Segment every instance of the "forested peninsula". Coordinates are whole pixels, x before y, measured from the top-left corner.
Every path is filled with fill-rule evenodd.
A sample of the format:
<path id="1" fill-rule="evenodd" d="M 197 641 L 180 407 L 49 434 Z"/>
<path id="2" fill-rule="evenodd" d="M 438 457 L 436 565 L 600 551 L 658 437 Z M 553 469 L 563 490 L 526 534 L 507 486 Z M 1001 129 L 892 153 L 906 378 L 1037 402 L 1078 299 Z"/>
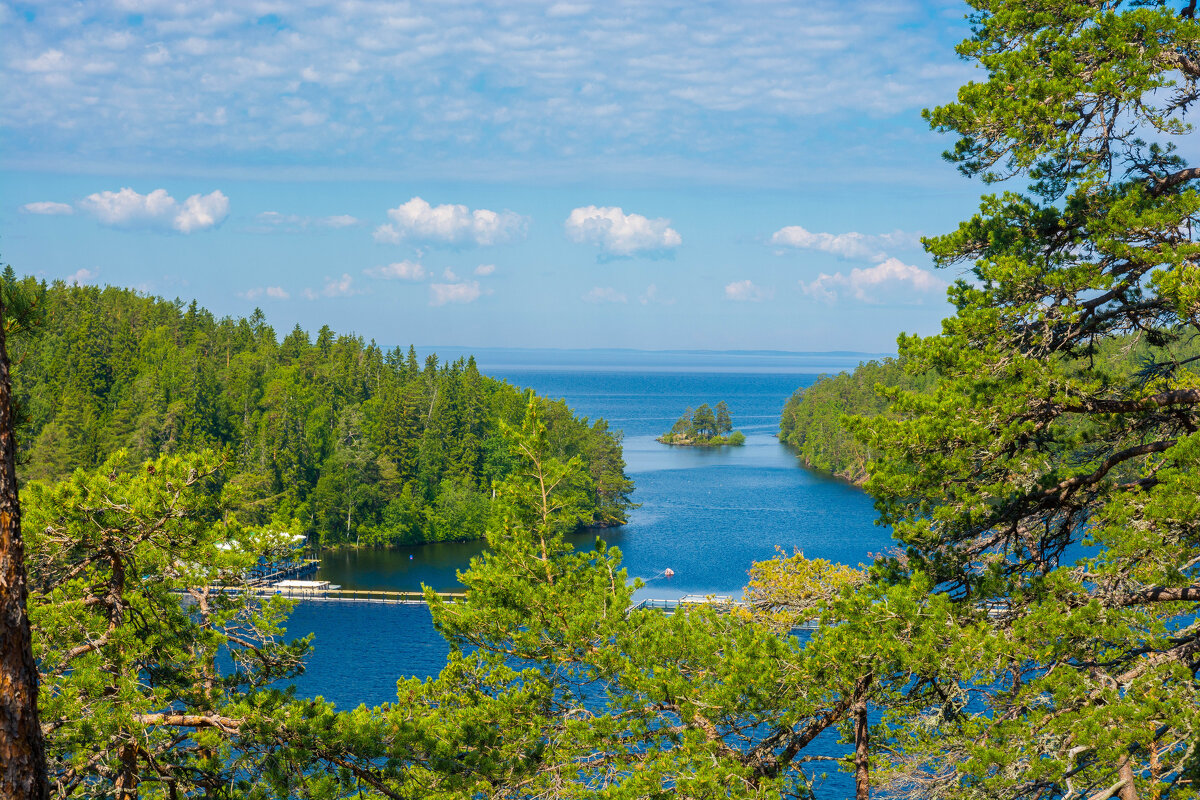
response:
<path id="1" fill-rule="evenodd" d="M 876 453 L 864 440 L 857 438 L 848 423 L 851 417 L 872 417 L 887 413 L 889 402 L 878 390 L 885 387 L 920 391 L 930 383 L 929 376 L 909 375 L 900 361 L 892 358 L 863 362 L 853 372 L 820 376 L 812 386 L 797 389 L 785 404 L 780 421 L 779 439 L 794 448 L 797 456 L 807 468 L 829 473 L 861 486 L 868 477 L 868 464 Z"/>
<path id="2" fill-rule="evenodd" d="M 482 537 L 492 511 L 492 485 L 514 469 L 508 429 L 522 420 L 527 400 L 521 389 L 480 374 L 473 358 L 442 364 L 433 354 L 420 363 L 413 348 L 384 351 L 375 342 L 321 328 L 314 339 L 298 326 L 280 339 L 259 309 L 248 318 L 217 317 L 197 305 L 147 296 L 128 289 L 40 283 L 25 277 L 21 289 L 37 298 L 38 323 L 11 340 L 15 394 L 22 417 L 20 471 L 23 481 L 59 482 L 79 468 L 93 469 L 123 449 L 133 464 L 160 456 L 214 450 L 223 456 L 221 499 L 244 523 L 306 534 L 313 546 L 402 544 Z M 542 400 L 541 409 L 551 449 L 560 458 L 580 457 L 589 479 L 578 526 L 609 526 L 624 523 L 633 483 L 625 476 L 620 434 L 604 422 L 576 418 L 563 401 Z M 18 281 L 9 268 L 5 281 Z"/>
<path id="3" fill-rule="evenodd" d="M 902 419 L 891 398 L 907 394 L 918 397 L 931 397 L 941 377 L 934 369 L 916 369 L 903 357 L 862 362 L 851 372 L 820 376 L 812 386 L 797 389 L 785 404 L 781 415 L 779 439 L 793 448 L 805 467 L 830 474 L 861 486 L 865 485 L 870 477 L 869 463 L 881 455 L 871 443 L 876 421 Z M 1103 376 L 1104 382 L 1137 384 L 1153 379 L 1156 374 L 1154 358 L 1156 346 L 1145 336 L 1125 335 L 1094 345 L 1089 356 L 1093 369 Z M 1200 341 L 1188 340 L 1173 345 L 1173 357 L 1185 362 L 1200 358 Z M 1087 436 L 1081 427 L 1076 435 Z"/>

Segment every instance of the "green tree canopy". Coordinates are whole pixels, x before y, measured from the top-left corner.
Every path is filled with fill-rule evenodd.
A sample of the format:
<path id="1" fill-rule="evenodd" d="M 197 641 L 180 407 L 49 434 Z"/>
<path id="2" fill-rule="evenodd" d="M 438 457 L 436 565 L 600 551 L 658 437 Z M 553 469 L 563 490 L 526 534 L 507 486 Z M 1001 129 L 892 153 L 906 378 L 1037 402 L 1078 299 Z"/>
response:
<path id="1" fill-rule="evenodd" d="M 984 660 L 961 665 L 953 683 L 942 668 L 929 673 L 948 699 L 930 726 L 909 725 L 897 751 L 896 778 L 920 797 L 1195 797 L 1200 710 L 1197 686 L 1200 580 L 1200 397 L 1195 338 L 1200 331 L 1200 248 L 1195 241 L 1200 170 L 1189 164 L 1190 111 L 1200 92 L 1200 28 L 1191 11 L 1160 2 L 974 0 L 973 35 L 958 51 L 983 69 L 987 79 L 962 87 L 956 101 L 927 113 L 934 127 L 960 136 L 948 158 L 983 181 L 1024 180 L 1027 189 L 986 195 L 977 214 L 952 233 L 925 242 L 940 266 L 968 268 L 949 293 L 958 311 L 935 337 L 901 337 L 901 355 L 911 373 L 937 377 L 930 393 L 894 390 L 893 416 L 856 422 L 860 437 L 879 453 L 867 485 L 906 550 L 883 571 L 894 580 L 925 573 L 958 604 L 958 625 Z M 1127 347 L 1140 355 L 1134 370 L 1119 351 Z"/>
<path id="2" fill-rule="evenodd" d="M 473 359 L 441 364 L 432 354 L 421 369 L 414 349 L 383 352 L 376 344 L 322 327 L 314 340 L 298 326 L 280 341 L 260 313 L 248 319 L 218 319 L 194 303 L 169 302 L 122 289 L 40 284 L 8 272 L 3 289 L 19 312 L 24 298 L 36 299 L 41 322 L 14 341 L 14 393 L 27 421 L 21 436 L 22 478 L 52 481 L 66 479 L 76 468 L 95 469 L 117 450 L 126 450 L 134 461 L 211 449 L 225 454 L 243 520 L 306 532 L 315 546 L 479 538 L 491 511 L 491 486 L 512 469 L 503 427 L 520 421 L 525 403 L 521 390 L 481 375 Z M 602 421 L 579 419 L 561 402 L 541 401 L 554 420 L 549 433 L 559 449 L 583 457 L 592 476 L 591 513 L 583 523 L 605 527 L 624 523 L 632 485 L 626 475 L 617 434 Z"/>

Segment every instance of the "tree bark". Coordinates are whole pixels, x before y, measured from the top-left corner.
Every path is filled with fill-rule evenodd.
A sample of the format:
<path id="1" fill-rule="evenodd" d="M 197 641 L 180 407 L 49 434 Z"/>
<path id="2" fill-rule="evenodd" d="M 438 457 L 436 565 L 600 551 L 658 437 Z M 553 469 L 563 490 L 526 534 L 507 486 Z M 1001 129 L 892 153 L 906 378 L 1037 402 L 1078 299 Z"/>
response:
<path id="1" fill-rule="evenodd" d="M 855 800 L 869 800 L 869 735 L 867 709 L 866 702 L 860 701 L 854 708 L 852 712 L 855 720 L 855 753 L 854 757 L 855 771 Z"/>
<path id="2" fill-rule="evenodd" d="M 49 794 L 44 745 L 37 709 L 38 675 L 33 655 L 27 609 L 28 595 L 15 464 L 16 448 L 9 363 L 5 345 L 4 310 L 0 303 L 0 800 L 44 800 Z"/>
<path id="3" fill-rule="evenodd" d="M 1134 772 L 1132 766 L 1132 758 L 1127 755 L 1122 757 L 1119 763 L 1119 776 L 1123 784 L 1119 792 L 1118 797 L 1122 800 L 1140 800 L 1136 788 Z"/>
<path id="4" fill-rule="evenodd" d="M 114 785 L 114 792 L 117 800 L 137 800 L 138 794 L 139 777 L 137 769 L 137 749 L 133 744 L 127 743 L 122 746 L 120 758 L 121 764 Z"/>

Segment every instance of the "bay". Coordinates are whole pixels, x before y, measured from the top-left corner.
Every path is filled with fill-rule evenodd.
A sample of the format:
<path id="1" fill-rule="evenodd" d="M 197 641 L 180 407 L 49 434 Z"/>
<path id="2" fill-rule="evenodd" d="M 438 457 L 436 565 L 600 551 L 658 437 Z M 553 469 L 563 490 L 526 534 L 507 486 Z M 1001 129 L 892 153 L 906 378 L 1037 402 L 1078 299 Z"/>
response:
<path id="1" fill-rule="evenodd" d="M 853 565 L 892 545 L 889 529 L 876 526 L 872 500 L 856 487 L 800 467 L 792 452 L 776 439 L 781 409 L 792 392 L 815 381 L 819 373 L 853 369 L 865 354 L 700 353 L 645 353 L 634 351 L 520 351 L 474 350 L 483 373 L 567 402 L 575 412 L 623 431 L 627 471 L 637 485 L 632 499 L 641 504 L 623 527 L 575 533 L 576 546 L 589 547 L 598 535 L 621 550 L 629 576 L 646 582 L 637 597 L 674 598 L 688 593 L 740 595 L 753 562 L 798 548 L 808 556 Z M 295 685 L 300 696 L 322 696 L 343 708 L 394 702 L 398 678 L 435 676 L 444 663 L 449 648 L 434 630 L 426 607 L 345 603 L 300 602 L 287 626 L 293 635 L 314 634 L 315 651 Z M 425 584 L 444 591 L 459 588 L 455 574 L 484 549 L 481 542 L 450 542 L 385 550 L 339 551 L 325 556 L 317 577 L 351 588 L 414 590 Z M 665 446 L 654 441 L 689 407 L 724 400 L 729 405 L 735 427 L 748 436 L 744 447 L 708 449 Z M 807 771 L 821 786 L 821 796 L 852 796 L 854 783 L 850 775 L 817 765 Z M 817 755 L 838 756 L 846 752 L 831 729 L 810 746 Z M 467 353 L 441 348 L 439 354 L 454 359 Z M 669 580 L 662 573 L 669 566 L 675 573 Z"/>
<path id="2" fill-rule="evenodd" d="M 875 526 L 871 500 L 857 488 L 800 467 L 791 451 L 775 437 L 783 404 L 795 389 L 815 382 L 818 372 L 852 368 L 862 357 L 830 355 L 651 354 L 634 351 L 556 351 L 552 359 L 540 351 L 484 351 L 478 358 L 482 372 L 553 398 L 562 398 L 581 416 L 606 419 L 612 428 L 623 430 L 626 467 L 636 486 L 633 499 L 641 504 L 621 528 L 584 531 L 573 536 L 578 546 L 590 547 L 597 535 L 621 550 L 628 575 L 646 582 L 637 597 L 675 598 L 685 594 L 740 595 L 753 562 L 800 548 L 806 555 L 854 565 L 892 544 L 889 530 Z M 288 625 L 292 635 L 314 633 L 315 652 L 296 684 L 301 695 L 321 695 L 343 707 L 391 702 L 397 677 L 434 675 L 443 663 L 448 648 L 433 629 L 425 607 L 337 603 L 299 603 Z M 442 591 L 459 589 L 455 574 L 483 549 L 482 542 L 451 542 L 383 550 L 337 551 L 324 557 L 317 577 L 350 588 L 417 590 L 424 583 Z M 704 448 L 669 447 L 653 441 L 690 405 L 728 403 L 735 427 L 748 436 L 744 447 Z"/>

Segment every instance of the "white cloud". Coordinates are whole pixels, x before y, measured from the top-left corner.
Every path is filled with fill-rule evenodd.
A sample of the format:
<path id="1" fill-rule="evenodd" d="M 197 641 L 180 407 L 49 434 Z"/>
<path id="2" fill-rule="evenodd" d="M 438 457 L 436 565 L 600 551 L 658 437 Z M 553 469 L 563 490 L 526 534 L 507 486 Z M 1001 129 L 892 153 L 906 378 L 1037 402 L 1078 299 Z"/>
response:
<path id="1" fill-rule="evenodd" d="M 822 273 L 813 282 L 799 282 L 804 292 L 812 297 L 831 303 L 847 292 L 857 300 L 870 303 L 880 302 L 881 290 L 886 290 L 887 298 L 894 301 L 920 302 L 919 295 L 944 290 L 947 284 L 928 271 L 902 262 L 894 258 L 889 258 L 879 264 L 868 268 L 855 268 L 847 275 L 840 272 L 833 275 Z"/>
<path id="2" fill-rule="evenodd" d="M 228 214 L 229 203 L 228 198 L 219 191 L 215 191 L 207 195 L 193 195 L 187 198 L 181 211 L 175 215 L 172 225 L 175 229 L 185 234 L 197 230 L 204 230 L 219 224 Z"/>
<path id="3" fill-rule="evenodd" d="M 324 227 L 335 228 L 340 228 L 351 227 L 360 224 L 362 221 L 353 216 L 343 214 L 319 218 L 316 223 Z"/>
<path id="4" fill-rule="evenodd" d="M 474 273 L 477 276 L 487 276 L 493 274 L 496 268 L 494 264 L 481 264 L 475 268 Z"/>
<path id="5" fill-rule="evenodd" d="M 69 284 L 83 285 L 88 283 L 97 277 L 98 272 L 85 268 L 81 268 L 74 273 L 66 278 L 65 282 Z"/>
<path id="6" fill-rule="evenodd" d="M 801 226 L 796 225 L 785 227 L 775 232 L 770 239 L 772 244 L 800 249 L 816 250 L 833 254 L 846 258 L 854 258 L 875 261 L 881 261 L 887 258 L 886 250 L 895 247 L 912 247 L 919 243 L 918 235 L 898 231 L 888 234 L 875 235 L 852 232 L 837 234 L 821 232 L 811 232 Z"/>
<path id="7" fill-rule="evenodd" d="M 39 73 L 61 72 L 67 70 L 69 66 L 69 62 L 63 51 L 56 49 L 49 49 L 34 58 L 18 61 L 18 67 L 26 72 Z"/>
<path id="8" fill-rule="evenodd" d="M 106 191 L 89 195 L 79 203 L 80 208 L 96 217 L 101 223 L 117 227 L 146 227 L 169 228 L 185 234 L 211 228 L 223 221 L 228 214 L 229 200 L 219 189 L 206 195 L 194 194 L 181 205 L 162 188 L 143 195 L 126 186 L 118 192 Z"/>
<path id="9" fill-rule="evenodd" d="M 443 271 L 443 280 L 450 282 L 455 282 L 459 281 L 459 276 L 451 269 L 447 267 Z"/>
<path id="10" fill-rule="evenodd" d="M 760 287 L 748 279 L 727 284 L 724 288 L 725 298 L 736 301 L 747 301 L 760 302 L 773 297 L 774 293 L 772 289 Z"/>
<path id="11" fill-rule="evenodd" d="M 387 279 L 396 279 L 412 281 L 419 281 L 428 276 L 425 268 L 419 263 L 405 260 L 382 266 L 368 268 L 363 272 L 372 277 Z"/>
<path id="12" fill-rule="evenodd" d="M 240 293 L 239 296 L 248 299 L 256 299 L 265 296 L 271 299 L 282 300 L 290 299 L 290 295 L 284 288 L 277 286 L 269 286 L 267 287 L 258 287 L 250 289 Z"/>
<path id="13" fill-rule="evenodd" d="M 627 299 L 626 295 L 612 288 L 606 287 L 594 287 L 581 298 L 586 302 L 593 303 L 626 303 Z"/>
<path id="14" fill-rule="evenodd" d="M 466 205 L 450 204 L 432 206 L 420 197 L 414 197 L 407 202 L 386 212 L 391 222 L 379 226 L 374 233 L 374 240 L 385 243 L 398 243 L 403 240 L 457 244 L 493 245 L 509 241 L 523 234 L 526 224 L 525 218 L 511 211 L 497 212 L 486 209 L 471 210 Z"/>
<path id="15" fill-rule="evenodd" d="M 321 297 L 337 297 L 354 295 L 360 293 L 353 287 L 353 278 L 345 273 L 339 278 L 326 279 L 326 284 L 319 292 L 312 289 L 305 289 L 304 294 L 307 299 L 315 300 Z"/>
<path id="16" fill-rule="evenodd" d="M 874 4 L 867 14 L 855 3 L 742 3 L 705 6 L 705 14 L 682 14 L 673 3 L 608 4 L 577 0 L 536 3 L 423 3 L 406 13 L 404 4 L 331 0 L 231 3 L 130 0 L 113 4 L 66 2 L 39 4 L 36 15 L 3 10 L 5 67 L 30 79 L 0 83 L 8 148 L 47 161 L 69 157 L 93 167 L 138 156 L 187 168 L 210 167 L 213 153 L 237 154 L 239 164 L 267 164 L 272 157 L 342 174 L 348 169 L 422 178 L 503 180 L 635 175 L 643 178 L 695 174 L 744 180 L 843 177 L 850 171 L 900 183 L 913 173 L 896 174 L 895 147 L 911 151 L 911 133 L 898 145 L 891 119 L 943 100 L 971 71 L 955 59 L 946 37 L 959 38 L 945 16 L 915 3 Z M 196 116 L 220 123 L 219 108 L 228 109 L 224 122 L 190 136 L 164 135 L 185 130 Z M 812 151 L 781 160 L 779 153 L 802 138 Z M 840 129 L 848 113 L 861 119 Z M 130 26 L 129 11 L 145 19 Z"/>
<path id="17" fill-rule="evenodd" d="M 430 285 L 430 306 L 438 306 L 450 303 L 469 303 L 479 298 L 482 292 L 478 280 L 469 282 L 449 283 L 435 283 Z"/>
<path id="18" fill-rule="evenodd" d="M 65 203 L 50 201 L 40 201 L 26 204 L 21 207 L 21 210 L 26 213 L 42 215 L 69 215 L 74 213 L 74 208 L 70 205 Z"/>
<path id="19" fill-rule="evenodd" d="M 596 245 L 615 255 L 630 255 L 637 252 L 661 252 L 678 246 L 683 242 L 678 232 L 669 227 L 670 220 L 665 218 L 649 219 L 639 214 L 625 214 L 620 207 L 605 207 L 587 206 L 573 209 L 565 223 L 567 237 L 576 242 Z"/>

